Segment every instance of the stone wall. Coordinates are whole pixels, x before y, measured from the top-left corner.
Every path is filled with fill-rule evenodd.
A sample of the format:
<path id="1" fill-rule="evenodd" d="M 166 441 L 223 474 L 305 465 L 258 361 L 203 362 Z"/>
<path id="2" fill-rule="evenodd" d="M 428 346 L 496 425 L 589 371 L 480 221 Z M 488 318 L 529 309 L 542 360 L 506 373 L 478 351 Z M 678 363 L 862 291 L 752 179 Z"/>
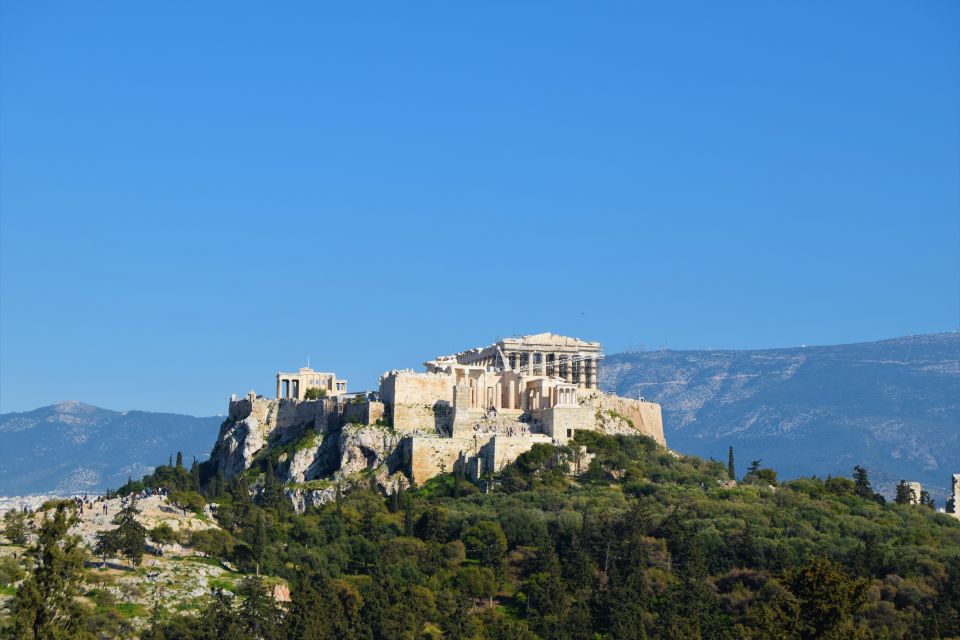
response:
<path id="1" fill-rule="evenodd" d="M 384 403 L 377 401 L 366 401 L 361 403 L 348 402 L 343 407 L 341 418 L 342 424 L 355 424 L 368 425 L 375 424 L 384 417 Z"/>
<path id="2" fill-rule="evenodd" d="M 473 447 L 473 440 L 465 438 L 447 438 L 434 435 L 415 435 L 407 437 L 404 441 L 404 449 L 403 453 L 404 467 L 408 470 L 411 480 L 414 484 L 421 485 L 428 480 L 443 472 L 452 472 L 463 454 L 465 457 Z"/>
<path id="3" fill-rule="evenodd" d="M 544 434 L 530 434 L 522 437 L 494 436 L 484 450 L 485 458 L 484 468 L 480 472 L 490 469 L 494 472 L 500 472 L 504 467 L 513 462 L 523 453 L 530 450 L 536 443 L 551 444 L 551 438 Z"/>
<path id="4" fill-rule="evenodd" d="M 596 424 L 595 413 L 592 408 L 572 406 L 558 406 L 553 408 L 543 409 L 538 412 L 539 417 L 544 433 L 561 443 L 564 444 L 574 437 L 576 431 L 581 429 L 596 430 Z"/>
<path id="5" fill-rule="evenodd" d="M 423 373 L 415 373 L 411 371 L 401 371 L 387 373 L 381 381 L 380 389 L 381 399 L 385 406 L 385 411 L 394 429 L 402 433 L 422 432 L 427 433 L 449 433 L 452 425 L 453 384 L 452 377 L 445 374 Z"/>

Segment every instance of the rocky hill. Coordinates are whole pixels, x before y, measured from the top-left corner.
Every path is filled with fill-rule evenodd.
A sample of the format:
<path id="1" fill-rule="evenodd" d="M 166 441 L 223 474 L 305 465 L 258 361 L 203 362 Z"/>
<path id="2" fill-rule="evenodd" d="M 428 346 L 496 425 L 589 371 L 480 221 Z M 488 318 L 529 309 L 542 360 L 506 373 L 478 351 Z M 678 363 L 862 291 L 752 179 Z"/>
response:
<path id="1" fill-rule="evenodd" d="M 222 418 L 218 417 L 199 418 L 184 415 L 138 411 L 116 412 L 73 401 L 68 401 L 27 412 L 0 414 L 0 495 L 21 495 L 53 492 L 57 493 L 94 492 L 121 485 L 131 476 L 137 478 L 150 471 L 173 452 L 182 451 L 187 465 L 194 456 L 202 461 L 208 456 Z"/>
<path id="2" fill-rule="evenodd" d="M 643 396 L 662 405 L 665 435 L 673 450 L 726 460 L 727 447 L 732 444 L 741 474 L 752 459 L 761 459 L 785 476 L 848 474 L 855 464 L 864 464 L 870 469 L 875 483 L 889 495 L 900 478 L 920 481 L 943 506 L 951 473 L 960 472 L 960 333 L 945 333 L 847 345 L 744 351 L 712 350 L 624 353 L 607 356 L 601 377 L 601 387 L 627 397 Z"/>

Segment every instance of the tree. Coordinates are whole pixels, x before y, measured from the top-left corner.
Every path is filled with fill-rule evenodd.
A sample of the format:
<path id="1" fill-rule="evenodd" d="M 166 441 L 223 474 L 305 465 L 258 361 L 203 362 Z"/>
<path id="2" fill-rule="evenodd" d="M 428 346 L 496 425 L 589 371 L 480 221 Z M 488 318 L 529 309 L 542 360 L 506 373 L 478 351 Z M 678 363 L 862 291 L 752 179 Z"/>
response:
<path id="1" fill-rule="evenodd" d="M 895 501 L 897 504 L 906 505 L 915 504 L 917 500 L 914 490 L 902 479 L 896 487 L 896 494 Z"/>
<path id="2" fill-rule="evenodd" d="M 282 612 L 259 576 L 254 575 L 245 577 L 240 585 L 239 592 L 244 598 L 240 606 L 238 620 L 240 629 L 249 637 L 259 640 L 279 640 L 282 636 Z"/>
<path id="3" fill-rule="evenodd" d="M 130 496 L 125 501 L 112 522 L 119 526 L 114 530 L 116 550 L 124 556 L 135 566 L 140 566 L 146 547 L 146 529 L 137 519 L 141 512 L 137 506 L 137 502 L 135 496 Z"/>
<path id="4" fill-rule="evenodd" d="M 415 535 L 423 540 L 442 543 L 446 541 L 447 537 L 447 512 L 442 506 L 429 506 L 421 515 L 414 527 L 414 531 Z"/>
<path id="5" fill-rule="evenodd" d="M 6 512 L 3 519 L 4 525 L 3 533 L 13 545 L 24 545 L 27 541 L 27 533 L 28 529 L 26 516 L 23 512 L 13 509 Z"/>
<path id="6" fill-rule="evenodd" d="M 326 389 L 318 387 L 313 387 L 307 389 L 304 395 L 305 400 L 316 400 L 327 397 L 327 393 Z"/>
<path id="7" fill-rule="evenodd" d="M 194 457 L 190 470 L 190 490 L 198 494 L 201 492 L 200 473 L 200 465 Z"/>
<path id="8" fill-rule="evenodd" d="M 463 541 L 466 547 L 468 555 L 478 560 L 484 565 L 495 570 L 499 570 L 507 550 L 507 540 L 499 523 L 488 520 L 484 520 L 477 523 L 466 530 L 463 536 Z"/>
<path id="9" fill-rule="evenodd" d="M 183 456 L 181 451 L 178 451 L 176 455 L 176 469 L 181 470 L 185 469 L 184 468 L 183 463 Z"/>
<path id="10" fill-rule="evenodd" d="M 119 550 L 119 539 L 115 529 L 110 530 L 97 531 L 94 552 L 102 560 L 102 564 L 106 564 L 107 559 L 116 555 Z"/>
<path id="11" fill-rule="evenodd" d="M 456 582 L 461 591 L 475 599 L 479 599 L 483 598 L 488 600 L 489 606 L 493 606 L 493 596 L 496 592 L 499 586 L 498 580 L 492 571 L 485 567 L 469 566 L 460 569 L 456 576 Z"/>
<path id="12" fill-rule="evenodd" d="M 30 640 L 38 640 L 87 637 L 84 632 L 86 613 L 77 598 L 82 592 L 84 554 L 79 536 L 68 534 L 69 529 L 77 522 L 76 513 L 65 503 L 59 503 L 52 518 L 45 516 L 38 533 L 38 539 L 28 552 L 34 563 L 34 568 L 18 589 L 13 600 L 14 637 Z"/>
<path id="13" fill-rule="evenodd" d="M 162 522 L 149 531 L 149 537 L 151 541 L 158 545 L 161 555 L 164 545 L 178 541 L 178 534 L 168 523 Z"/>
<path id="14" fill-rule="evenodd" d="M 206 502 L 201 494 L 191 491 L 171 491 L 167 498 L 168 502 L 185 511 L 190 511 L 198 513 L 202 512 Z"/>
<path id="15" fill-rule="evenodd" d="M 306 640 L 336 640 L 355 637 L 346 615 L 342 601 L 334 591 L 330 582 L 325 576 L 318 574 L 300 580 L 292 589 L 289 612 L 284 621 L 284 637 L 293 638 L 302 638 Z"/>
<path id="16" fill-rule="evenodd" d="M 856 495 L 864 499 L 874 499 L 874 492 L 870 483 L 867 469 L 859 465 L 854 467 L 854 475 L 855 491 Z"/>
<path id="17" fill-rule="evenodd" d="M 728 452 L 728 469 L 727 469 L 729 480 L 736 480 L 735 468 L 734 459 L 734 451 L 731 445 Z"/>
<path id="18" fill-rule="evenodd" d="M 264 508 L 280 511 L 284 509 L 286 502 L 284 498 L 283 488 L 277 479 L 272 460 L 268 458 L 264 475 L 264 481 L 261 496 L 261 503 Z"/>
<path id="19" fill-rule="evenodd" d="M 864 603 L 869 581 L 851 578 L 840 566 L 825 558 L 813 558 L 802 568 L 788 571 L 786 575 L 787 584 L 798 600 L 800 609 L 801 636 L 804 640 L 823 639 L 837 640 L 861 637 L 853 616 Z"/>

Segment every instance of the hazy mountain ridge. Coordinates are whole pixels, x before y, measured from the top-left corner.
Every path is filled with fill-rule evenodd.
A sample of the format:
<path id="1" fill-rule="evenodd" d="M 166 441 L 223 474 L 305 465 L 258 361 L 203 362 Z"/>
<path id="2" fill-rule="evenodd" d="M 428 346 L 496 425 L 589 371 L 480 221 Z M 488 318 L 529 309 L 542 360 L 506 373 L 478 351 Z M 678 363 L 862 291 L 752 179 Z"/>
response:
<path id="1" fill-rule="evenodd" d="M 787 476 L 848 473 L 853 464 L 867 463 L 877 483 L 888 492 L 899 478 L 919 480 L 944 502 L 949 474 L 960 471 L 960 333 L 945 333 L 847 345 L 742 351 L 713 350 L 624 353 L 607 356 L 600 383 L 607 390 L 633 397 L 640 395 L 662 404 L 667 444 L 680 451 L 725 459 L 727 445 L 734 445 L 740 470 L 757 457 Z"/>
<path id="2" fill-rule="evenodd" d="M 218 432 L 221 417 L 200 418 L 178 414 L 135 411 L 112 411 L 73 401 L 68 401 L 27 412 L 0 414 L 0 495 L 20 495 L 51 492 L 66 493 L 89 491 L 94 492 L 121 485 L 129 476 L 138 477 L 149 472 L 172 453 L 181 450 L 188 465 L 194 455 L 200 460 L 206 459 Z"/>

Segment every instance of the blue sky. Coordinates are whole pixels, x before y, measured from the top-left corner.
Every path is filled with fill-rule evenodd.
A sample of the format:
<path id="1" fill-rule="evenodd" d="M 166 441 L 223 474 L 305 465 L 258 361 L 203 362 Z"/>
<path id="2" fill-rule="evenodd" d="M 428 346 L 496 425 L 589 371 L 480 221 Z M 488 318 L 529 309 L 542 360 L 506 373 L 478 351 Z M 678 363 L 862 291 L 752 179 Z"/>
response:
<path id="1" fill-rule="evenodd" d="M 851 342 L 959 328 L 960 310 L 960 4 L 953 2 L 531 2 L 277 3 L 11 2 L 0 5 L 0 411 L 23 411 L 69 397 L 109 408 L 220 414 L 230 393 L 272 392 L 274 372 L 311 364 L 350 379 L 352 388 L 373 388 L 384 369 L 414 367 L 433 355 L 488 343 L 500 336 L 548 330 L 602 341 L 609 353 L 630 347 L 743 348 Z"/>

